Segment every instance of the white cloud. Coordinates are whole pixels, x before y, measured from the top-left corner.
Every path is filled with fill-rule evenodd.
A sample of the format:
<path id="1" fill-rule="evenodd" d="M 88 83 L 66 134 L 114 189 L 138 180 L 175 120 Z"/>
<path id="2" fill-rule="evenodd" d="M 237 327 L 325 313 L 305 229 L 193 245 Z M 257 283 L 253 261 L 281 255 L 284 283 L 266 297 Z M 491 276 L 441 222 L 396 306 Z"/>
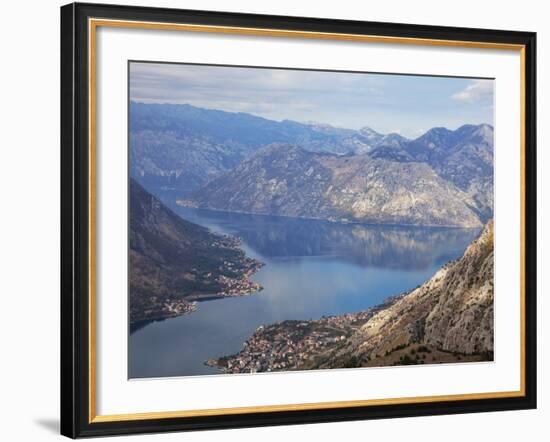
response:
<path id="1" fill-rule="evenodd" d="M 466 88 L 461 91 L 456 93 L 451 96 L 452 99 L 459 101 L 471 103 L 483 101 L 492 101 L 493 97 L 493 80 L 475 80 L 470 83 Z"/>

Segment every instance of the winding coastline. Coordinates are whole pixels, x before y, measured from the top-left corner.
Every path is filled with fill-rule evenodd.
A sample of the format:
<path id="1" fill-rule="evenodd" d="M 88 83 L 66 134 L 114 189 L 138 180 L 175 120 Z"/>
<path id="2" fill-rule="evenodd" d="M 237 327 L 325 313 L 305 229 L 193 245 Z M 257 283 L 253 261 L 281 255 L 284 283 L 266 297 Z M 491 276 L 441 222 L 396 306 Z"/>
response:
<path id="1" fill-rule="evenodd" d="M 324 368 L 339 368 L 457 362 L 493 361 L 493 224 L 490 220 L 478 238 L 470 244 L 460 259 L 448 262 L 429 279 L 417 288 L 387 299 L 381 304 L 361 312 L 328 317 L 307 321 L 286 321 L 258 327 L 252 336 L 244 343 L 241 351 L 231 355 L 208 359 L 205 364 L 219 369 L 225 373 L 251 373 L 284 370 L 302 370 Z"/>
<path id="2" fill-rule="evenodd" d="M 134 330 L 136 325 L 189 314 L 197 310 L 197 301 L 237 296 L 244 296 L 262 290 L 262 286 L 249 278 L 265 264 L 258 260 L 248 257 L 241 248 L 241 240 L 234 236 L 215 233 L 208 229 L 184 219 L 165 206 L 161 201 L 149 193 L 136 182 L 132 180 L 130 186 L 131 195 L 130 238 L 130 331 Z"/>
<path id="3" fill-rule="evenodd" d="M 381 304 L 394 294 L 407 291 L 429 279 L 444 262 L 459 256 L 478 232 L 470 229 L 414 228 L 331 223 L 322 221 L 221 213 L 173 206 L 174 213 L 184 220 L 231 241 L 232 246 L 240 249 L 240 255 L 266 264 L 249 275 L 251 279 L 264 287 L 259 296 L 202 296 L 196 303 L 197 310 L 162 320 L 137 325 L 130 337 L 130 376 L 134 378 L 146 377 L 214 374 L 223 372 L 219 368 L 205 365 L 205 361 L 237 353 L 260 325 L 297 321 L 301 322 L 344 315 L 350 312 L 363 312 Z"/>

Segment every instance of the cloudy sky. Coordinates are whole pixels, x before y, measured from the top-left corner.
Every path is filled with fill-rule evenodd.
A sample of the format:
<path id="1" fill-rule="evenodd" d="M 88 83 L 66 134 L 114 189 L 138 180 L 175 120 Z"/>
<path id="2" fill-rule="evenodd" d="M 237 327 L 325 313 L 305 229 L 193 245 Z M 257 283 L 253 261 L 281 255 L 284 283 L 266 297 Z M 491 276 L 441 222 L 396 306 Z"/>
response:
<path id="1" fill-rule="evenodd" d="M 130 99 L 138 102 L 157 103 L 185 103 L 201 107 L 236 112 L 245 112 L 275 120 L 289 119 L 303 122 L 312 121 L 355 129 L 368 126 L 382 133 L 397 132 L 408 137 L 416 137 L 431 128 L 442 126 L 453 130 L 463 124 L 493 123 L 493 81 L 452 78 L 291 70 L 145 63 L 131 62 L 130 67 Z"/>

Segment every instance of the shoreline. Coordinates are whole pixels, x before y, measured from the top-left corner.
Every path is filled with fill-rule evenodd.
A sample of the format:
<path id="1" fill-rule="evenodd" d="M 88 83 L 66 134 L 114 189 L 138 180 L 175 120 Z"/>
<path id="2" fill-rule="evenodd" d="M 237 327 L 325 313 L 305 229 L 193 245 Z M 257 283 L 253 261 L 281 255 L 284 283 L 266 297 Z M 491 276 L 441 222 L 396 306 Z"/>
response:
<path id="1" fill-rule="evenodd" d="M 222 373 L 226 374 L 237 373 L 249 373 L 308 369 L 293 367 L 286 362 L 277 362 L 273 364 L 260 364 L 256 367 L 249 368 L 255 356 L 263 353 L 269 345 L 280 343 L 275 353 L 284 359 L 287 357 L 287 353 L 294 353 L 289 342 L 295 340 L 295 335 L 301 336 L 303 342 L 297 345 L 304 354 L 321 346 L 334 347 L 336 348 L 350 336 L 352 332 L 367 322 L 376 314 L 388 308 L 409 294 L 416 289 L 412 289 L 397 295 L 390 295 L 380 303 L 361 311 L 337 315 L 323 316 L 319 319 L 299 320 L 285 320 L 269 324 L 261 324 L 248 339 L 242 344 L 243 348 L 240 352 L 215 358 L 210 358 L 203 362 L 204 365 L 218 369 Z M 267 339 L 262 336 L 272 334 L 276 335 L 275 339 Z M 310 348 L 304 352 L 302 344 L 306 341 Z M 302 363 L 307 363 L 306 358 L 302 358 Z"/>
<path id="2" fill-rule="evenodd" d="M 176 206 L 192 209 L 232 214 L 271 217 L 305 220 L 321 221 L 338 224 L 347 225 L 361 225 L 373 227 L 384 227 L 397 228 L 401 227 L 414 228 L 427 228 L 434 229 L 438 228 L 445 229 L 476 230 L 483 228 L 483 223 L 477 226 L 466 226 L 435 224 L 422 224 L 400 223 L 385 223 L 369 221 L 362 221 L 341 219 L 306 216 L 294 216 L 279 214 L 272 214 L 234 210 L 229 210 L 210 207 L 206 207 L 200 206 L 191 200 L 176 198 L 175 201 Z"/>
<path id="3" fill-rule="evenodd" d="M 430 278 L 416 288 L 386 299 L 383 303 L 358 313 L 324 317 L 319 320 L 299 321 L 283 321 L 258 327 L 244 343 L 240 352 L 205 361 L 206 365 L 215 367 L 226 373 L 250 373 L 289 370 L 428 364 L 451 362 L 492 361 L 494 356 L 492 312 L 493 292 L 493 224 L 490 220 L 481 233 L 466 249 L 461 258 L 447 262 Z M 460 329 L 445 327 L 450 322 L 464 324 Z"/>
<path id="4" fill-rule="evenodd" d="M 260 325 L 242 345 L 242 350 L 237 353 L 206 359 L 202 364 L 217 369 L 222 374 L 248 374 L 266 372 L 305 371 L 328 368 L 320 366 L 327 354 L 333 354 L 346 347 L 347 341 L 355 332 L 365 325 L 377 314 L 388 309 L 417 289 L 413 289 L 387 298 L 382 303 L 362 311 L 338 315 L 324 316 L 318 319 L 302 320 L 285 320 L 269 324 Z M 449 350 L 436 346 L 419 342 L 410 342 L 392 348 L 365 363 L 358 360 L 350 360 L 345 366 L 332 368 L 384 367 L 391 366 L 477 362 L 490 362 L 495 360 L 493 352 L 467 353 Z M 270 360 L 265 357 L 269 352 Z"/>
<path id="5" fill-rule="evenodd" d="M 151 323 L 191 314 L 197 310 L 199 302 L 213 301 L 228 298 L 250 296 L 263 290 L 263 286 L 260 284 L 251 280 L 250 277 L 259 271 L 266 264 L 258 260 L 244 256 L 250 263 L 251 267 L 244 271 L 240 278 L 229 278 L 222 275 L 220 278 L 224 278 L 220 282 L 226 284 L 225 290 L 219 292 L 213 293 L 191 294 L 180 299 L 166 302 L 162 307 L 162 313 L 149 317 L 140 318 L 129 322 L 129 326 L 130 334 L 142 328 Z"/>

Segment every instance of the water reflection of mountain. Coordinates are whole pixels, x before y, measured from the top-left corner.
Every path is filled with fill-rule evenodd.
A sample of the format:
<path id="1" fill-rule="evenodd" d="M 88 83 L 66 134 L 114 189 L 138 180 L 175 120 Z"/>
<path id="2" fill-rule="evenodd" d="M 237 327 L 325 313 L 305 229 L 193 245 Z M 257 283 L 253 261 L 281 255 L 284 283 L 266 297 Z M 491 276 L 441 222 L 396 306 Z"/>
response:
<path id="1" fill-rule="evenodd" d="M 459 229 L 398 226 L 384 226 L 334 223 L 328 221 L 265 216 L 183 209 L 178 210 L 183 217 L 215 229 L 220 229 L 232 234 L 240 236 L 247 245 L 266 258 L 279 259 L 298 259 L 305 256 L 336 256 L 346 261 L 360 265 L 407 270 L 422 270 L 432 265 L 445 262 L 461 254 L 478 233 L 478 229 Z"/>

